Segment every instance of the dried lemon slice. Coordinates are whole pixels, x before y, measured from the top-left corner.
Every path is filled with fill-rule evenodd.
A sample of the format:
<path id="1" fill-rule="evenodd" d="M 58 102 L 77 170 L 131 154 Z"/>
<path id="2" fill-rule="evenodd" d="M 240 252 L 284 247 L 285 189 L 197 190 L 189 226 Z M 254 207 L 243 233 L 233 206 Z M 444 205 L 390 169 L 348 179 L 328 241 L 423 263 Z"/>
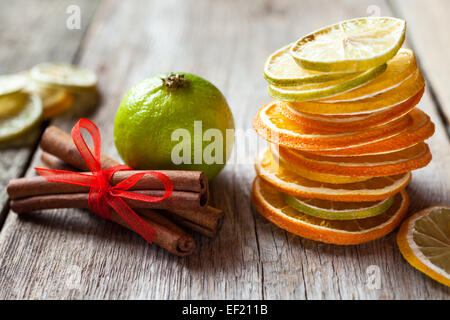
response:
<path id="1" fill-rule="evenodd" d="M 325 72 L 336 72 L 341 71 L 354 72 L 366 70 L 384 64 L 394 56 L 400 48 L 404 41 L 405 37 L 406 23 L 404 20 L 390 17 L 364 17 L 345 21 L 323 28 L 301 38 L 292 46 L 290 51 L 292 56 L 302 68 Z"/>
<path id="2" fill-rule="evenodd" d="M 23 107 L 27 98 L 27 94 L 21 92 L 17 92 L 17 93 L 0 96 L 0 118 L 9 117 L 13 116 L 19 112 Z"/>
<path id="3" fill-rule="evenodd" d="M 32 79 L 45 86 L 45 85 L 65 89 L 70 91 L 74 91 L 86 89 L 91 89 L 95 87 L 97 83 L 97 77 L 93 71 L 66 64 L 54 63 L 44 63 L 35 66 L 30 71 L 30 77 Z"/>
<path id="4" fill-rule="evenodd" d="M 280 86 L 303 85 L 301 84 L 323 82 L 333 80 L 349 75 L 347 72 L 332 72 L 328 73 L 304 69 L 297 64 L 290 53 L 291 44 L 278 50 L 269 56 L 264 66 L 264 78 L 271 84 Z"/>
<path id="5" fill-rule="evenodd" d="M 12 117 L 8 117 L 0 118 L 0 141 L 4 141 L 9 140 L 18 136 L 25 132 L 32 127 L 38 122 L 41 117 L 42 113 L 42 103 L 40 98 L 36 95 L 26 95 L 27 98 L 22 109 L 16 114 Z"/>
<path id="6" fill-rule="evenodd" d="M 394 196 L 381 201 L 371 202 L 343 202 L 326 200 L 309 198 L 294 197 L 287 194 L 282 194 L 286 203 L 293 208 L 303 213 L 323 219 L 332 220 L 345 220 L 362 219 L 376 216 L 386 212 L 394 202 Z"/>
<path id="7" fill-rule="evenodd" d="M 450 287 L 450 207 L 446 206 L 435 206 L 423 210 L 415 214 L 406 220 L 401 226 L 397 236 L 397 242 L 400 250 L 404 258 L 414 267 L 440 283 Z"/>
<path id="8" fill-rule="evenodd" d="M 294 102 L 299 102 L 324 98 L 333 96 L 352 90 L 361 86 L 376 78 L 386 70 L 386 64 L 384 64 L 359 73 L 352 73 L 335 80 L 313 84 L 309 84 L 287 87 L 282 87 L 271 85 L 269 87 L 269 95 L 273 98 L 285 101 Z"/>

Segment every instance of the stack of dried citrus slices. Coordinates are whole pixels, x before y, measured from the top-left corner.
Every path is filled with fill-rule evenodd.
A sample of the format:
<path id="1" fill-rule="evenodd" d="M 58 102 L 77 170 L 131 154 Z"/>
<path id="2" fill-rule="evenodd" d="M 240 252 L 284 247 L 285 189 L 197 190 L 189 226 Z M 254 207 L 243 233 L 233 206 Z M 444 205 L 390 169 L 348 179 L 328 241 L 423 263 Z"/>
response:
<path id="1" fill-rule="evenodd" d="M 336 244 L 359 244 L 385 235 L 397 227 L 404 217 L 409 203 L 405 188 L 411 179 L 411 171 L 425 166 L 432 160 L 428 146 L 424 141 L 434 133 L 434 125 L 422 110 L 415 108 L 424 93 L 424 80 L 411 50 L 402 48 L 406 26 L 405 21 L 396 18 L 376 17 L 349 20 L 318 30 L 275 52 L 267 60 L 264 70 L 265 77 L 269 84 L 269 95 L 276 100 L 261 108 L 254 120 L 254 127 L 258 134 L 271 143 L 270 148 L 258 156 L 255 164 L 258 175 L 253 184 L 252 201 L 259 212 L 272 222 L 286 230 L 309 239 Z"/>

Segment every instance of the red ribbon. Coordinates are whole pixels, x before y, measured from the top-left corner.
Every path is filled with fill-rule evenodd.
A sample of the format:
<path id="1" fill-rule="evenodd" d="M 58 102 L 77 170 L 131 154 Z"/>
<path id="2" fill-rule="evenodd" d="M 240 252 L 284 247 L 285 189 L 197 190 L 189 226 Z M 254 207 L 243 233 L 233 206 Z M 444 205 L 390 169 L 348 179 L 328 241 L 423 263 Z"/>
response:
<path id="1" fill-rule="evenodd" d="M 124 198 L 146 202 L 156 202 L 161 201 L 169 197 L 173 191 L 173 185 L 170 179 L 163 173 L 152 171 L 148 171 L 137 173 L 122 181 L 115 186 L 111 186 L 109 182 L 115 172 L 123 170 L 131 170 L 130 166 L 122 165 L 116 166 L 103 170 L 101 164 L 100 158 L 101 154 L 101 136 L 98 128 L 92 121 L 83 118 L 78 121 L 71 131 L 72 138 L 78 150 L 86 163 L 92 174 L 80 173 L 68 171 L 47 169 L 43 168 L 35 168 L 38 174 L 45 177 L 48 181 L 65 183 L 90 187 L 88 202 L 92 211 L 106 219 L 111 220 L 110 211 L 110 207 L 116 211 L 134 230 L 151 244 L 156 232 L 129 207 L 122 198 Z M 160 197 L 154 197 L 127 191 L 139 181 L 146 174 L 152 175 L 160 179 L 164 186 L 165 194 Z M 81 128 L 86 129 L 93 139 L 94 156 L 86 143 L 81 133 Z"/>

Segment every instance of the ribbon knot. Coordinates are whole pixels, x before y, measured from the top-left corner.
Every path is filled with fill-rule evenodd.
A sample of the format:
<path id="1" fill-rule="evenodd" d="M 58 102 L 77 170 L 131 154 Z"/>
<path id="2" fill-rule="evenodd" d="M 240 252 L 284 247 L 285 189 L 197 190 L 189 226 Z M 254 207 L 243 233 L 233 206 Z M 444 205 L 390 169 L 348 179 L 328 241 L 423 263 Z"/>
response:
<path id="1" fill-rule="evenodd" d="M 151 244 L 156 232 L 137 214 L 128 206 L 122 198 L 147 202 L 156 202 L 161 201 L 169 197 L 173 191 L 173 185 L 170 179 L 164 173 L 153 171 L 147 171 L 136 173 L 114 186 L 110 185 L 110 181 L 115 172 L 123 170 L 132 170 L 132 168 L 126 165 L 118 165 L 107 169 L 103 169 L 101 163 L 101 136 L 98 128 L 92 121 L 83 118 L 79 120 L 73 128 L 71 133 L 74 144 L 89 168 L 91 174 L 41 168 L 35 168 L 38 174 L 45 177 L 48 181 L 57 182 L 90 187 L 88 201 L 90 209 L 100 216 L 111 221 L 111 207 L 120 216 L 138 233 Z M 165 192 L 163 196 L 159 197 L 154 197 L 128 191 L 132 187 L 146 174 L 155 176 L 162 182 Z M 94 155 L 81 134 L 81 128 L 85 129 L 91 135 L 93 142 Z"/>

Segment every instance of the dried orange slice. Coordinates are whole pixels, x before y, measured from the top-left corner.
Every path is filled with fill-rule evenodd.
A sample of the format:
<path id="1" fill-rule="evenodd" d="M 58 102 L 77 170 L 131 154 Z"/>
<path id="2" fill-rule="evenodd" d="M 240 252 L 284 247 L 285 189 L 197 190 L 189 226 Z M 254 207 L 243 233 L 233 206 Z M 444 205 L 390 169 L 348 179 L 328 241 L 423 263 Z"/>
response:
<path id="1" fill-rule="evenodd" d="M 430 162 L 432 157 L 427 144 L 422 142 L 411 147 L 396 152 L 374 155 L 342 157 L 335 157 L 316 155 L 297 150 L 280 147 L 278 152 L 280 157 L 291 166 L 298 167 L 301 169 L 322 173 L 360 177 L 375 177 L 393 175 L 404 173 L 424 167 Z"/>
<path id="2" fill-rule="evenodd" d="M 310 180 L 334 184 L 344 184 L 357 182 L 364 181 L 370 179 L 370 177 L 358 176 L 348 176 L 318 172 L 309 170 L 308 168 L 304 168 L 300 166 L 295 166 L 281 158 L 279 154 L 279 148 L 272 144 L 271 149 L 272 156 L 275 161 L 280 163 L 289 170 L 294 172 L 299 175 Z"/>
<path id="3" fill-rule="evenodd" d="M 450 207 L 446 206 L 435 206 L 423 210 L 415 214 L 406 220 L 402 225 L 397 235 L 397 242 L 400 250 L 404 258 L 414 267 L 440 283 L 450 287 Z"/>
<path id="4" fill-rule="evenodd" d="M 398 86 L 403 82 L 417 70 L 417 65 L 415 56 L 412 50 L 408 49 L 400 49 L 396 56 L 387 63 L 387 67 L 384 72 L 369 83 L 351 91 L 328 98 L 320 100 L 322 102 L 327 102 L 340 103 L 347 101 L 358 100 L 371 97 L 382 92 L 390 90 Z"/>
<path id="5" fill-rule="evenodd" d="M 426 140 L 434 134 L 435 127 L 433 123 L 427 115 L 418 109 L 415 109 L 407 115 L 411 115 L 413 119 L 413 125 L 407 130 L 399 134 L 386 139 L 369 143 L 363 145 L 331 150 L 309 151 L 309 152 L 322 155 L 335 156 L 352 156 L 371 155 L 387 153 L 402 150 L 408 148 Z"/>
<path id="6" fill-rule="evenodd" d="M 43 118 L 48 119 L 61 113 L 69 109 L 73 106 L 74 100 L 74 95 L 66 90 L 61 90 L 63 89 L 42 86 L 35 83 L 29 86 L 28 90 L 39 95 L 42 101 L 43 107 Z"/>
<path id="7" fill-rule="evenodd" d="M 419 69 L 418 69 L 399 85 L 387 91 L 384 91 L 374 96 L 362 99 L 338 102 L 314 101 L 292 102 L 287 102 L 292 109 L 305 113 L 320 114 L 333 114 L 337 115 L 356 114 L 360 114 L 387 109 L 399 104 L 411 98 L 423 89 L 425 84 L 423 77 Z"/>
<path id="8" fill-rule="evenodd" d="M 419 93 L 407 100 L 397 105 L 387 109 L 366 114 L 341 116 L 337 115 L 323 115 L 302 113 L 293 109 L 287 104 L 280 101 L 277 103 L 279 104 L 281 113 L 286 117 L 298 123 L 298 125 L 308 129 L 309 130 L 322 130 L 323 132 L 334 133 L 353 132 L 384 124 L 399 118 L 412 110 L 420 101 L 424 92 L 423 88 Z"/>
<path id="9" fill-rule="evenodd" d="M 376 177 L 365 181 L 345 184 L 335 184 L 313 181 L 305 178 L 288 169 L 281 163 L 276 163 L 271 154 L 269 149 L 258 156 L 255 162 L 255 169 L 260 177 L 282 192 L 295 196 L 314 198 L 337 201 L 356 202 L 374 201 L 386 199 L 404 189 L 411 179 L 411 174 L 407 173 L 393 176 L 381 177 Z"/>
<path id="10" fill-rule="evenodd" d="M 385 125 L 356 132 L 337 134 L 323 134 L 323 132 L 308 131 L 304 128 L 300 127 L 296 122 L 287 118 L 281 113 L 279 105 L 276 103 L 269 103 L 260 110 L 254 120 L 253 125 L 257 133 L 262 137 L 272 143 L 278 144 L 290 148 L 309 150 L 325 150 L 350 147 L 384 139 L 397 135 L 409 129 L 414 123 L 412 115 L 408 114 L 403 117 Z"/>
<path id="11" fill-rule="evenodd" d="M 305 238 L 332 244 L 349 245 L 364 243 L 381 237 L 389 233 L 395 229 L 405 216 L 409 203 L 408 195 L 403 189 L 395 195 L 393 204 L 382 214 L 372 217 L 364 219 L 346 220 L 342 221 L 338 220 L 326 220 L 310 216 L 292 208 L 285 202 L 280 192 L 258 177 L 254 180 L 251 196 L 251 200 L 257 211 L 268 220 L 283 229 L 287 231 Z"/>

